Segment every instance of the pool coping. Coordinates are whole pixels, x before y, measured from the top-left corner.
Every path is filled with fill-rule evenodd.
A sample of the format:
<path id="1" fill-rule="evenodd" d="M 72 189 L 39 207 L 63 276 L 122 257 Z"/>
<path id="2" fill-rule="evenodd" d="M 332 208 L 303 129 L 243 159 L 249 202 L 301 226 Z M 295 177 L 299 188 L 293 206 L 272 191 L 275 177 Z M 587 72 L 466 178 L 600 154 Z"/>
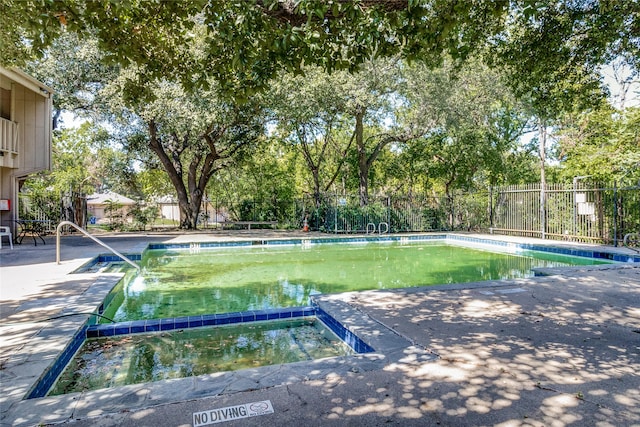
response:
<path id="1" fill-rule="evenodd" d="M 60 355 L 31 390 L 25 398 L 30 399 L 45 397 L 70 361 L 83 345 L 86 339 L 94 338 L 115 337 L 123 335 L 151 334 L 186 329 L 235 325 L 278 320 L 289 320 L 314 317 L 320 320 L 324 325 L 357 354 L 371 353 L 375 350 L 316 304 L 311 306 L 279 308 L 238 312 L 169 318 L 144 320 L 102 324 L 92 324 L 91 319 L 78 330 Z"/>
<path id="2" fill-rule="evenodd" d="M 12 425 L 31 425 L 39 423 L 56 423 L 75 418 L 91 417 L 127 409 L 133 409 L 173 402 L 195 399 L 205 396 L 231 394 L 261 388 L 270 388 L 299 382 L 326 378 L 330 374 L 347 374 L 381 369 L 392 360 L 400 358 L 408 349 L 413 354 L 421 353 L 423 360 L 435 360 L 436 356 L 423 349 L 412 349 L 412 344 L 389 329 L 356 312 L 340 301 L 324 301 L 318 297 L 317 305 L 351 331 L 359 336 L 363 334 L 371 338 L 367 344 L 376 346 L 372 352 L 256 368 L 146 383 L 62 395 L 21 400 L 14 403 L 4 416 L 3 422 Z M 47 338 L 60 341 L 67 337 L 77 336 L 79 331 L 70 326 L 68 319 L 61 319 L 46 329 L 60 330 Z M 91 289 L 85 294 L 105 293 L 106 287 L 102 282 L 99 289 Z M 58 355 L 54 350 L 49 355 L 51 360 Z M 37 352 L 38 344 L 34 343 L 32 351 Z M 38 408 L 47 407 L 46 415 Z M 33 369 L 43 369 L 41 364 Z M 368 330 L 374 325 L 375 331 Z"/>
<path id="3" fill-rule="evenodd" d="M 352 310 L 347 303 L 334 297 L 313 297 L 320 305 L 355 331 L 361 338 L 370 340 L 377 353 L 320 360 L 316 362 L 300 362 L 288 365 L 282 365 L 175 380 L 171 380 L 55 397 L 21 400 L 25 392 L 20 393 L 29 382 L 33 384 L 76 332 L 82 316 L 54 319 L 37 334 L 37 339 L 29 341 L 22 350 L 20 360 L 12 360 L 7 364 L 6 373 L 15 373 L 19 367 L 26 375 L 16 375 L 12 396 L 2 404 L 2 424 L 19 425 L 30 425 L 36 423 L 65 421 L 71 418 L 90 417 L 123 409 L 132 409 L 164 403 L 220 394 L 233 393 L 251 389 L 272 387 L 312 379 L 322 379 L 330 372 L 354 372 L 378 369 L 393 361 L 414 353 L 427 359 L 435 356 L 426 349 L 416 348 L 404 338 L 385 327 L 380 335 L 381 325 L 361 313 Z M 123 275 L 122 273 L 101 273 L 87 292 L 79 296 L 63 313 L 95 309 Z M 514 280 L 507 283 L 485 282 L 435 286 L 427 288 L 410 288 L 416 290 L 426 290 L 465 289 L 470 287 L 501 286 L 513 286 Z M 310 374 L 306 375 L 300 367 L 310 364 Z M 628 265 L 602 266 L 608 268 L 624 268 Z M 483 239 L 491 244 L 499 239 Z M 42 415 L 42 407 L 47 407 L 47 415 Z M 615 250 L 606 251 L 596 250 L 602 253 L 615 253 Z M 189 394 L 181 394 L 182 389 L 188 390 Z M 384 345 L 376 344 L 374 340 L 380 340 Z M 49 343 L 48 347 L 42 347 L 43 342 Z M 630 255 L 636 259 L 640 261 L 640 256 Z M 345 298 L 349 295 L 338 294 Z"/>

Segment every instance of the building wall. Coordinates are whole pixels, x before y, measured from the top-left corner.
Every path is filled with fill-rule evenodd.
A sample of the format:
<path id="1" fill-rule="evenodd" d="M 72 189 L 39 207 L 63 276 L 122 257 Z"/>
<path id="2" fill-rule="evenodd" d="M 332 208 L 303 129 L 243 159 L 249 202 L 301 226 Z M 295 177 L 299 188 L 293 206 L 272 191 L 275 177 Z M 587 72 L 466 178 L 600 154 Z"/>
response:
<path id="1" fill-rule="evenodd" d="M 49 101 L 51 100 L 18 84 L 14 84 L 13 94 L 14 100 L 14 106 L 12 114 L 12 121 L 19 123 L 19 134 L 18 138 L 19 152 L 18 170 L 13 173 L 17 176 L 23 176 L 51 168 L 51 131 Z"/>
<path id="2" fill-rule="evenodd" d="M 18 124 L 18 144 L 17 155 L 6 153 L 0 161 L 0 199 L 11 199 L 11 211 L 0 211 L 0 224 L 5 225 L 10 225 L 12 219 L 16 219 L 19 185 L 28 175 L 51 168 L 51 137 L 52 133 L 51 120 L 52 96 L 50 90 L 35 80 L 21 72 L 0 68 L 0 86 L 3 90 L 3 115 L 6 116 L 6 106 L 10 104 L 10 121 Z M 8 92 L 12 98 L 9 103 L 5 99 Z"/>
<path id="3" fill-rule="evenodd" d="M 10 199 L 9 195 L 13 192 L 10 185 L 11 180 L 9 176 L 11 171 L 5 168 L 0 168 L 0 199 Z M 7 226 L 11 226 L 11 218 L 10 211 L 0 211 L 0 225 Z M 13 210 L 13 205 L 11 207 Z"/>
<path id="4" fill-rule="evenodd" d="M 107 223 L 110 221 L 110 217 L 120 217 L 120 220 L 124 222 L 132 222 L 132 219 L 127 215 L 131 206 L 126 205 L 117 210 L 113 212 L 107 213 L 107 205 L 101 204 L 93 204 L 87 203 L 87 209 L 90 222 L 94 222 L 98 224 Z"/>
<path id="5" fill-rule="evenodd" d="M 175 221 L 179 221 L 180 219 L 180 212 L 179 208 L 177 204 L 163 204 L 161 207 L 161 218 L 166 219 L 174 220 Z"/>

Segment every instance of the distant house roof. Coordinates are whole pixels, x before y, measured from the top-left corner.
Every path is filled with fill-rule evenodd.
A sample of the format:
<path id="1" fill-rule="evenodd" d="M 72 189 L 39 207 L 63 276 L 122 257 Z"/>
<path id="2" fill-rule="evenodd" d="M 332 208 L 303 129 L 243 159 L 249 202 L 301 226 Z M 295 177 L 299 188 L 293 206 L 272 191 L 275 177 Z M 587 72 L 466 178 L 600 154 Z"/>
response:
<path id="1" fill-rule="evenodd" d="M 109 201 L 120 204 L 125 205 L 133 205 L 137 202 L 129 198 L 113 192 L 109 192 L 105 193 L 97 193 L 87 196 L 87 205 L 101 205 L 105 204 Z"/>
<path id="2" fill-rule="evenodd" d="M 177 204 L 177 198 L 174 196 L 166 195 L 164 196 L 156 197 L 154 201 L 159 204 Z"/>

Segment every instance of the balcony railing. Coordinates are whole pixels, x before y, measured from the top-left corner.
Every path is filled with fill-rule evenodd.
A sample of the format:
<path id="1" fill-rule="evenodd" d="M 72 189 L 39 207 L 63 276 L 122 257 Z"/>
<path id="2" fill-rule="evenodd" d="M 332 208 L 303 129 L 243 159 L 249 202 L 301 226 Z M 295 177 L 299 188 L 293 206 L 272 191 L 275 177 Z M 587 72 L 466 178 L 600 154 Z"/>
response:
<path id="1" fill-rule="evenodd" d="M 18 124 L 4 118 L 0 118 L 0 152 L 14 154 L 18 154 Z"/>

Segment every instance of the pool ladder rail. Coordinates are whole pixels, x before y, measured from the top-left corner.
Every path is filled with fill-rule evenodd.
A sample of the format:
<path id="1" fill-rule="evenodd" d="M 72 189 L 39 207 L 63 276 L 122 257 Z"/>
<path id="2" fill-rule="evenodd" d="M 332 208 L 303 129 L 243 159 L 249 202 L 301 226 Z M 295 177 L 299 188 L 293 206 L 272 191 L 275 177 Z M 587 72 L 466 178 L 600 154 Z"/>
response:
<path id="1" fill-rule="evenodd" d="M 637 232 L 633 233 L 628 233 L 624 236 L 623 241 L 623 246 L 627 247 L 628 248 L 637 252 L 640 252 L 640 250 L 637 249 L 632 247 L 633 244 L 638 245 L 640 244 L 640 232 Z"/>
<path id="2" fill-rule="evenodd" d="M 389 232 L 389 226 L 387 222 L 381 222 L 378 224 L 377 233 L 380 234 L 385 234 Z M 375 234 L 376 232 L 376 227 L 375 223 L 371 222 L 367 224 L 366 229 L 366 234 Z M 382 230 L 383 226 L 384 224 L 385 229 L 384 231 Z"/>
<path id="3" fill-rule="evenodd" d="M 92 235 L 87 231 L 78 225 L 70 221 L 63 221 L 58 224 L 56 231 L 56 261 L 59 266 L 60 262 L 60 233 L 63 226 L 71 226 L 79 231 L 97 243 L 104 247 L 123 260 L 135 268 L 140 272 L 140 266 L 127 257 Z"/>

